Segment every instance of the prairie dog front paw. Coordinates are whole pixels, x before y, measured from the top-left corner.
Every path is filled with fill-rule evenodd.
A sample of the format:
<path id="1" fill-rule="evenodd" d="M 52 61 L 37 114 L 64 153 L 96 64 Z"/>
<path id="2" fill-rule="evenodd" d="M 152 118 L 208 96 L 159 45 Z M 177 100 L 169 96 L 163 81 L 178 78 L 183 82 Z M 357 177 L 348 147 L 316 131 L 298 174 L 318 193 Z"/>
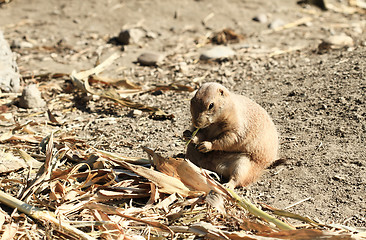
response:
<path id="1" fill-rule="evenodd" d="M 197 136 L 193 136 L 192 138 L 192 134 L 194 134 L 189 130 L 185 130 L 183 133 L 183 137 L 185 141 L 190 141 L 195 144 L 199 143 L 198 142 L 198 138 Z"/>
<path id="2" fill-rule="evenodd" d="M 197 149 L 201 152 L 206 153 L 211 151 L 212 149 L 212 143 L 208 141 L 204 141 L 202 142 L 197 145 Z"/>

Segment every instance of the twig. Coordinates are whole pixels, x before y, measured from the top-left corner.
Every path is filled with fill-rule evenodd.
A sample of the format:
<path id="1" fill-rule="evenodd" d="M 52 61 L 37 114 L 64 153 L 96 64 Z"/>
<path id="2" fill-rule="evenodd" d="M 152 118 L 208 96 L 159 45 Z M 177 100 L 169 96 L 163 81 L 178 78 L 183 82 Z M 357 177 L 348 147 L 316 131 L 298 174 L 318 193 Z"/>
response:
<path id="1" fill-rule="evenodd" d="M 116 54 L 113 54 L 109 57 L 103 62 L 97 66 L 91 69 L 77 73 L 73 76 L 79 79 L 85 79 L 94 74 L 97 75 L 101 72 L 105 70 L 108 66 L 112 64 L 114 61 L 115 60 L 120 57 L 119 54 L 115 53 Z"/>
<path id="2" fill-rule="evenodd" d="M 230 194 L 231 194 L 232 200 L 234 200 L 242 207 L 246 209 L 252 214 L 260 218 L 273 223 L 280 229 L 283 230 L 295 230 L 296 228 L 289 225 L 285 223 L 263 211 L 259 209 L 251 203 L 247 199 L 243 198 L 241 198 L 232 190 L 228 188 L 227 189 Z"/>
<path id="3" fill-rule="evenodd" d="M 307 197 L 309 198 L 306 198 L 297 202 L 286 207 L 283 209 L 285 210 L 295 206 L 303 202 L 311 199 L 311 197 Z"/>
<path id="4" fill-rule="evenodd" d="M 206 16 L 202 21 L 202 25 L 206 26 L 206 24 L 209 20 L 215 16 L 216 15 L 212 12 Z"/>
<path id="5" fill-rule="evenodd" d="M 276 32 L 291 28 L 296 27 L 302 24 L 304 24 L 311 21 L 313 19 L 310 17 L 306 17 L 299 19 L 295 21 L 276 28 L 271 30 L 267 30 L 262 33 L 264 34 L 268 34 L 274 32 Z"/>
<path id="6" fill-rule="evenodd" d="M 81 239 L 91 240 L 96 239 L 91 237 L 85 233 L 65 222 L 63 222 L 56 218 L 51 212 L 45 211 L 36 207 L 30 205 L 16 198 L 11 196 L 0 190 L 0 202 L 1 202 L 9 206 L 9 207 L 16 208 L 20 211 L 38 220 L 50 222 L 63 230 L 76 236 L 80 238 Z"/>

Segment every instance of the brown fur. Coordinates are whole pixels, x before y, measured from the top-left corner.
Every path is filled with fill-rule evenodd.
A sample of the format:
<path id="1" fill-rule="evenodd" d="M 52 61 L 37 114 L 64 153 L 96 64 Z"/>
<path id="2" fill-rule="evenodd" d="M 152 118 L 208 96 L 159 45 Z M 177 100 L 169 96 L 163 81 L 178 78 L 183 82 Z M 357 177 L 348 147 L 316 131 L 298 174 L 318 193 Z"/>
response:
<path id="1" fill-rule="evenodd" d="M 246 186 L 255 181 L 260 175 L 262 171 L 276 160 L 278 151 L 278 134 L 275 126 L 272 120 L 268 114 L 263 108 L 253 101 L 246 97 L 229 92 L 225 87 L 217 83 L 204 83 L 194 96 L 191 101 L 192 126 L 200 129 L 187 148 L 186 157 L 199 166 L 216 172 L 224 177 L 229 179 L 228 187 Z"/>

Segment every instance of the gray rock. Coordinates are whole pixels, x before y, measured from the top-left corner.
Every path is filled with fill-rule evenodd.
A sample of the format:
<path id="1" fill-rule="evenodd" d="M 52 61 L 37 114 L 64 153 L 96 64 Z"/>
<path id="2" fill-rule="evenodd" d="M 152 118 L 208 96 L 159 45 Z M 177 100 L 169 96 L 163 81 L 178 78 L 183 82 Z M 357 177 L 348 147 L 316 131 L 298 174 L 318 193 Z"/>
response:
<path id="1" fill-rule="evenodd" d="M 268 28 L 273 29 L 275 29 L 284 25 L 285 25 L 285 22 L 281 19 L 275 19 L 275 20 L 271 22 L 268 26 Z"/>
<path id="2" fill-rule="evenodd" d="M 19 106 L 23 108 L 41 108 L 45 106 L 46 104 L 46 102 L 42 99 L 41 94 L 36 85 L 34 84 L 30 85 L 29 85 L 24 88 L 22 95 L 19 100 Z"/>
<path id="3" fill-rule="evenodd" d="M 146 34 L 144 30 L 137 28 L 131 28 L 133 29 L 129 29 L 121 31 L 118 37 L 118 41 L 123 45 L 134 44 L 138 43 L 142 37 L 146 36 Z"/>
<path id="4" fill-rule="evenodd" d="M 16 63 L 15 56 L 12 52 L 6 40 L 4 38 L 3 33 L 0 29 L 0 91 L 7 92 L 19 92 L 20 90 L 20 76 L 18 70 L 17 64 Z"/>
<path id="5" fill-rule="evenodd" d="M 262 23 L 266 23 L 268 20 L 267 15 L 263 13 L 261 14 L 260 14 L 254 17 L 252 20 L 255 21 Z"/>
<path id="6" fill-rule="evenodd" d="M 234 50 L 232 48 L 225 46 L 216 46 L 204 52 L 200 55 L 200 59 L 203 60 L 219 59 L 228 58 L 233 56 L 236 54 Z"/>
<path id="7" fill-rule="evenodd" d="M 152 52 L 145 52 L 147 53 L 143 53 L 138 57 L 137 61 L 142 65 L 147 66 L 154 66 L 161 62 L 164 58 L 164 55 L 160 53 Z"/>

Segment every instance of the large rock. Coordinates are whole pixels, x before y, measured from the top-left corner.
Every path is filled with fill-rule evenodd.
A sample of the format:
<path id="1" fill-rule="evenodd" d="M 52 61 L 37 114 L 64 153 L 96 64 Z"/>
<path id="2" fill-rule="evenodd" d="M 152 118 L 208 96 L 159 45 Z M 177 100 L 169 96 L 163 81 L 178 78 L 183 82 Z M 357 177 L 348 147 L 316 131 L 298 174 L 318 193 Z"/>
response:
<path id="1" fill-rule="evenodd" d="M 7 41 L 4 38 L 3 33 L 4 32 L 0 31 L 0 92 L 19 92 L 20 90 L 20 77 L 15 59 L 15 55 L 12 52 Z"/>

